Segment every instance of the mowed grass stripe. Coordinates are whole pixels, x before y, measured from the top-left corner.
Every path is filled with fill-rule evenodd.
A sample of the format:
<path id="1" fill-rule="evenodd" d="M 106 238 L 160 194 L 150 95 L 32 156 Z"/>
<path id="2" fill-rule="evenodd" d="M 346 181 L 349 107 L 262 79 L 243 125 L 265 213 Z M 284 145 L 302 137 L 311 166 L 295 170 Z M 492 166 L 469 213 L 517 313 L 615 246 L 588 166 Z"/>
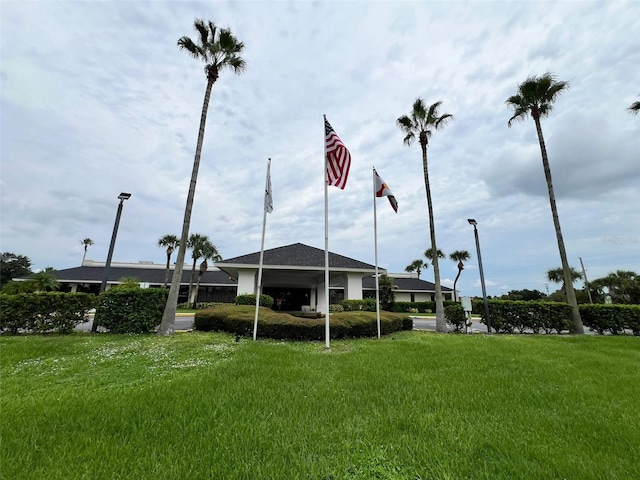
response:
<path id="1" fill-rule="evenodd" d="M 95 335 L 4 337 L 0 338 L 2 385 L 2 478 L 488 478 L 638 478 L 640 470 L 632 452 L 640 450 L 640 431 L 637 400 L 640 396 L 640 345 L 635 337 L 612 337 L 440 335 L 416 332 L 403 332 L 381 340 L 334 341 L 330 352 L 324 351 L 324 344 L 264 341 L 235 343 L 230 335 L 191 333 L 171 337 Z"/>

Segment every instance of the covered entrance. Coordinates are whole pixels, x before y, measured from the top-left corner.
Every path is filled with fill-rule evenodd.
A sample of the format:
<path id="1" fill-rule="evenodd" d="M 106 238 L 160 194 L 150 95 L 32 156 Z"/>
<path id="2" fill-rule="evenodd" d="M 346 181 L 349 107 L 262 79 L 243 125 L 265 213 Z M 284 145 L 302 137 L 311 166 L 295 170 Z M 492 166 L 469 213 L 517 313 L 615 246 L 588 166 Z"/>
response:
<path id="1" fill-rule="evenodd" d="M 263 287 L 263 294 L 271 296 L 274 299 L 273 310 L 286 311 L 301 311 L 303 304 L 307 306 L 311 305 L 311 288 L 305 288 L 273 287 Z"/>

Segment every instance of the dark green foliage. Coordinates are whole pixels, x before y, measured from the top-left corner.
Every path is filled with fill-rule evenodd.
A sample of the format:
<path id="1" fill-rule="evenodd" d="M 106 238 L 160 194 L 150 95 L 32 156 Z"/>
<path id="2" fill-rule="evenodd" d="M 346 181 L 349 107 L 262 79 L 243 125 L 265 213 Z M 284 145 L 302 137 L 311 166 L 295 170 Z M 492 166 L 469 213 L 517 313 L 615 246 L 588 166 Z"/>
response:
<path id="1" fill-rule="evenodd" d="M 407 316 L 406 316 L 402 318 L 402 330 L 412 330 L 413 328 L 413 319 Z"/>
<path id="2" fill-rule="evenodd" d="M 571 329 L 571 308 L 567 303 L 545 302 L 537 302 L 490 300 L 488 304 L 492 329 L 497 333 L 512 333 L 516 331 L 522 332 L 527 331 L 551 333 L 559 333 Z M 473 308 L 479 310 L 482 316 L 481 322 L 486 324 L 482 301 L 473 302 Z"/>
<path id="3" fill-rule="evenodd" d="M 344 300 L 340 303 L 345 311 L 367 311 L 376 312 L 376 302 L 374 298 L 368 298 L 360 300 Z"/>
<path id="4" fill-rule="evenodd" d="M 161 321 L 165 306 L 168 293 L 166 289 L 155 288 L 143 289 L 137 288 L 112 288 L 101 294 L 99 298 L 99 302 L 94 321 L 100 326 L 113 333 L 148 333 L 154 331 Z"/>
<path id="5" fill-rule="evenodd" d="M 393 279 L 384 274 L 379 276 L 379 291 L 380 309 L 388 311 L 393 311 L 393 306 L 395 302 L 395 296 L 393 288 Z"/>
<path id="6" fill-rule="evenodd" d="M 25 277 L 31 274 L 31 261 L 28 257 L 21 255 L 16 255 L 10 252 L 5 252 L 0 255 L 0 287 L 14 278 Z"/>
<path id="7" fill-rule="evenodd" d="M 238 305 L 256 305 L 256 294 L 242 294 L 237 296 L 236 295 L 235 304 Z M 260 305 L 269 308 L 273 307 L 274 299 L 270 295 L 260 294 Z"/>
<path id="8" fill-rule="evenodd" d="M 325 335 L 325 319 L 305 319 L 282 313 L 278 313 L 262 307 L 259 312 L 258 331 L 258 337 L 265 338 L 299 340 L 323 340 Z M 252 336 L 254 323 L 254 309 L 248 306 L 219 305 L 215 307 L 196 313 L 194 324 L 195 330 L 208 331 L 223 331 L 242 336 Z M 377 335 L 376 313 L 360 311 L 331 314 L 330 320 L 330 334 L 332 339 L 342 338 L 373 337 Z M 403 317 L 385 311 L 380 317 L 381 321 L 381 334 L 387 334 L 403 329 Z"/>
<path id="9" fill-rule="evenodd" d="M 78 325 L 87 321 L 86 317 L 89 310 L 95 307 L 98 298 L 93 295 L 81 293 L 70 293 L 49 292 L 45 293 L 37 293 L 10 295 L 0 295 L 0 331 L 15 334 L 21 331 L 27 332 L 42 333 L 46 332 L 69 333 Z"/>
<path id="10" fill-rule="evenodd" d="M 446 322 L 453 327 L 455 332 L 462 332 L 464 329 L 467 321 L 467 317 L 461 304 L 456 303 L 451 305 L 446 306 L 444 310 Z"/>
<path id="11" fill-rule="evenodd" d="M 624 329 L 629 329 L 633 331 L 634 335 L 640 335 L 640 305 L 604 305 L 595 304 L 591 305 L 580 305 L 580 311 L 584 325 L 602 334 L 607 331 L 613 334 L 619 334 L 624 332 Z"/>
<path id="12" fill-rule="evenodd" d="M 435 301 L 426 301 L 424 302 L 395 302 L 391 311 L 402 313 L 410 313 L 414 312 L 421 313 L 435 313 Z M 446 300 L 442 303 L 445 307 L 449 305 L 458 303 L 450 300 Z"/>
<path id="13" fill-rule="evenodd" d="M 545 299 L 546 295 L 536 289 L 532 290 L 526 289 L 520 290 L 513 290 L 509 291 L 507 295 L 502 295 L 501 300 L 514 300 L 533 301 Z"/>

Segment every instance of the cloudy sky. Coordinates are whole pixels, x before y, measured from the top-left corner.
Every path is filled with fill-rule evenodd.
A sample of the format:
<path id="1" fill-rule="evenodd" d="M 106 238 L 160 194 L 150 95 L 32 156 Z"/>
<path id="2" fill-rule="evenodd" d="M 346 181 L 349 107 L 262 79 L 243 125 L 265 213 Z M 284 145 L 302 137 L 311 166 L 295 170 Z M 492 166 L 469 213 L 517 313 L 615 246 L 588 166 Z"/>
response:
<path id="1" fill-rule="evenodd" d="M 545 291 L 546 271 L 560 262 L 534 123 L 530 119 L 507 128 L 511 112 L 504 102 L 528 76 L 551 72 L 571 84 L 543 124 L 569 263 L 579 269 L 581 257 L 591 280 L 618 269 L 640 271 L 640 115 L 633 116 L 625 109 L 640 97 L 640 2 L 348 1 L 4 1 L 0 3 L 1 35 L 1 250 L 29 256 L 37 269 L 49 266 L 61 269 L 80 265 L 85 236 L 95 240 L 86 258 L 106 260 L 120 192 L 132 192 L 122 215 L 113 262 L 165 261 L 165 253 L 156 243 L 164 234 L 180 235 L 206 80 L 202 64 L 179 51 L 175 41 L 184 34 L 196 39 L 192 21 L 200 17 L 232 30 L 245 45 L 246 73 L 223 72 L 212 93 L 190 232 L 208 234 L 225 259 L 260 250 L 265 169 L 271 156 L 275 211 L 267 217 L 266 249 L 298 242 L 324 249 L 323 156 L 323 113 L 351 152 L 353 163 L 346 190 L 329 187 L 329 250 L 374 264 L 372 166 L 376 168 L 400 202 L 397 215 L 383 198 L 377 201 L 379 266 L 398 273 L 430 247 L 427 208 L 419 145 L 405 146 L 395 119 L 409 113 L 415 98 L 443 102 L 442 112 L 454 114 L 454 121 L 430 138 L 429 163 L 438 247 L 447 253 L 465 248 L 473 255 L 457 284 L 463 295 L 481 295 L 474 234 L 466 219 L 477 219 L 488 295 L 526 288 Z M 440 265 L 444 285 L 452 286 L 456 271 L 455 263 L 447 259 Z M 432 268 L 420 277 L 433 281 Z"/>

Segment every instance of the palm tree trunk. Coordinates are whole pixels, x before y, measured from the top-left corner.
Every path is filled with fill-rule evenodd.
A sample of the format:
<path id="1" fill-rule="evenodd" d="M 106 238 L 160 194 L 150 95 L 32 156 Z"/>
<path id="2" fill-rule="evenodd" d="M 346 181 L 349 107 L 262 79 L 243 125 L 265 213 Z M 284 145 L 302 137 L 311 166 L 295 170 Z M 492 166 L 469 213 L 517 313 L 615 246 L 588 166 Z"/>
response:
<path id="1" fill-rule="evenodd" d="M 437 254 L 433 254 L 434 279 L 436 294 L 435 293 L 436 312 L 436 332 L 447 332 L 444 315 L 443 299 L 440 281 L 440 276 L 438 258 Z M 437 252 L 434 219 L 428 171 L 427 150 L 427 144 L 421 142 L 423 157 L 423 170 L 427 199 L 428 207 L 431 247 L 433 252 Z"/>
<path id="2" fill-rule="evenodd" d="M 568 262 L 555 200 L 550 167 L 540 122 L 538 114 L 533 116 L 535 122 L 540 146 L 545 177 L 547 184 L 550 203 L 552 214 L 562 266 L 567 302 L 572 308 L 572 333 L 577 334 L 583 334 L 584 330 L 578 306 L 570 270 Z"/>
<path id="3" fill-rule="evenodd" d="M 81 266 L 83 266 L 87 252 L 87 246 L 84 247 L 84 252 L 81 264 Z"/>
<path id="4" fill-rule="evenodd" d="M 194 258 L 190 278 L 188 293 L 188 297 L 187 301 L 191 303 L 191 297 L 192 297 L 195 274 L 197 260 L 198 259 Z"/>
<path id="5" fill-rule="evenodd" d="M 207 114 L 211 92 L 214 80 L 211 76 L 208 80 L 202 108 L 199 132 L 188 194 L 186 204 L 181 236 L 175 268 L 170 290 L 160 326 L 158 330 L 158 335 L 170 335 L 174 333 L 175 316 L 186 251 L 193 205 L 202 147 L 204 137 Z"/>
<path id="6" fill-rule="evenodd" d="M 163 288 L 167 288 L 166 287 L 168 283 L 170 270 L 170 261 L 171 253 L 167 253 L 167 257 L 166 270 L 164 283 Z"/>
<path id="7" fill-rule="evenodd" d="M 196 307 L 198 297 L 199 289 L 203 272 L 199 273 L 194 291 L 191 293 L 190 300 L 191 308 L 195 309 Z"/>
<path id="8" fill-rule="evenodd" d="M 453 287 L 454 293 L 454 300 L 457 301 L 458 299 L 456 288 L 457 282 L 461 274 L 462 270 L 462 269 L 458 267 L 458 272 L 455 278 Z"/>

